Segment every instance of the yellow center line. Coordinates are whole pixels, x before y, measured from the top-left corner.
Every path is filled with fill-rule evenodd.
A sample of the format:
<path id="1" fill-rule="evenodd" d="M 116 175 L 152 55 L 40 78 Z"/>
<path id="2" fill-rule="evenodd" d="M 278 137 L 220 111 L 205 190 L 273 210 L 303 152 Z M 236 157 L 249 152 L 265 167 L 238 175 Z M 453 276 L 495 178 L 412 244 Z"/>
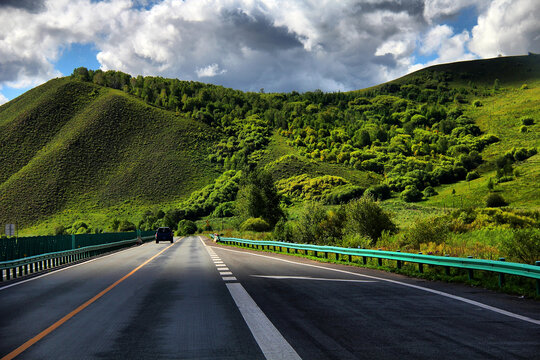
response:
<path id="1" fill-rule="evenodd" d="M 119 284 L 131 276 L 154 259 L 177 243 L 174 243 L 159 252 L 150 258 L 127 274 L 78 307 L 43 331 L 0 359 L 1 360 L 10 360 L 16 357 L 39 341 L 62 325 L 77 314 L 93 303 Z"/>

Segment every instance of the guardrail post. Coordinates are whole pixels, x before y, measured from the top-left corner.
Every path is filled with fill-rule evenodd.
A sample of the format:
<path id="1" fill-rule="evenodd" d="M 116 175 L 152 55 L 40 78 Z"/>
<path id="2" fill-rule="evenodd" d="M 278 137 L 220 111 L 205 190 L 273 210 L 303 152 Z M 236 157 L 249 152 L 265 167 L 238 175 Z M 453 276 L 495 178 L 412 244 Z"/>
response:
<path id="1" fill-rule="evenodd" d="M 348 257 L 348 262 L 351 263 L 352 261 L 352 255 L 349 254 Z"/>
<path id="2" fill-rule="evenodd" d="M 504 285 L 505 281 L 504 273 L 499 273 L 499 287 L 502 287 Z M 506 258 L 502 257 L 498 259 L 500 260 L 498 261 L 503 261 L 504 263 L 505 259 Z"/>
<path id="3" fill-rule="evenodd" d="M 3 273 L 5 271 L 2 269 L 0 269 L 0 282 L 4 281 L 3 280 L 3 275 L 4 277 Z"/>
<path id="4" fill-rule="evenodd" d="M 474 273 L 473 269 L 468 269 L 468 278 L 469 280 L 473 280 L 474 278 Z M 467 256 L 468 259 L 472 259 L 473 257 L 471 256 Z"/>
<path id="5" fill-rule="evenodd" d="M 367 263 L 367 257 L 365 256 L 363 256 L 363 265 L 366 265 Z"/>
<path id="6" fill-rule="evenodd" d="M 6 269 L 6 280 L 10 280 L 10 269 L 8 269 L 10 268 Z"/>
<path id="7" fill-rule="evenodd" d="M 325 254 L 324 257 L 326 259 L 328 259 L 328 252 L 323 253 Z"/>
<path id="8" fill-rule="evenodd" d="M 540 295 L 540 279 L 536 279 L 536 293 L 539 297 Z M 536 261 L 535 264 L 536 266 L 540 266 L 540 261 Z"/>
<path id="9" fill-rule="evenodd" d="M 402 264 L 401 260 L 397 260 L 397 264 L 396 264 L 398 269 L 401 269 L 402 268 Z M 395 251 L 398 252 L 402 252 L 399 250 Z"/>
<path id="10" fill-rule="evenodd" d="M 445 275 L 450 276 L 451 274 L 451 268 L 449 266 L 445 266 Z M 446 254 L 443 256 L 448 257 L 449 257 L 449 254 Z"/>
<path id="11" fill-rule="evenodd" d="M 382 258 L 379 257 L 378 260 L 378 266 L 381 267 L 382 265 Z M 379 247 L 378 251 L 382 251 L 381 247 L 380 249 Z"/>
<path id="12" fill-rule="evenodd" d="M 418 263 L 418 269 L 420 273 L 423 273 L 423 265 L 422 263 Z M 420 254 L 422 254 L 422 252 L 417 253 Z"/>

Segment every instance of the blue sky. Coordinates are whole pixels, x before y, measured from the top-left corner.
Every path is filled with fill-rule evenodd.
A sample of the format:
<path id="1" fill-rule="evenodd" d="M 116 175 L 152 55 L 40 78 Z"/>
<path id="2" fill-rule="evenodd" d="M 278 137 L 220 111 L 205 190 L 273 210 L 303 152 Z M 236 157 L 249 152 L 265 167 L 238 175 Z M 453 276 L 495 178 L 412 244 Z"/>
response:
<path id="1" fill-rule="evenodd" d="M 213 83 L 248 91 L 258 91 L 261 87 L 268 91 L 305 91 L 319 89 L 326 91 L 344 91 L 366 87 L 392 79 L 423 67 L 438 63 L 540 51 L 540 1 L 520 0 L 420 0 L 399 1 L 351 0 L 344 1 L 310 0 L 294 2 L 283 0 L 210 0 L 206 1 L 190 0 L 117 0 L 113 1 L 79 0 L 0 1 L 0 63 L 0 104 L 54 77 L 69 75 L 75 67 L 83 66 L 91 69 L 118 70 L 135 75 L 153 75 Z"/>

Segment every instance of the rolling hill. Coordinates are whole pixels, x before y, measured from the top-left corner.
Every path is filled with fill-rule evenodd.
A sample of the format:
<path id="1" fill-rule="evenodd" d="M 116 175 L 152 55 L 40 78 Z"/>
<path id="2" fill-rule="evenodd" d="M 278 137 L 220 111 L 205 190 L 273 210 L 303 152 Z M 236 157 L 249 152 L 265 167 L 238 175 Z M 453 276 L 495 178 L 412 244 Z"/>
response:
<path id="1" fill-rule="evenodd" d="M 51 80 L 0 107 L 0 223 L 17 222 L 30 233 L 51 233 L 57 224 L 68 225 L 77 220 L 89 221 L 94 227 L 107 227 L 115 216 L 137 223 L 147 211 L 180 209 L 182 214 L 197 218 L 210 215 L 219 203 L 234 200 L 242 170 L 265 169 L 286 188 L 295 188 L 295 181 L 341 187 L 327 191 L 363 191 L 380 183 L 388 187 L 393 197 L 384 202 L 406 225 L 416 217 L 454 207 L 483 206 L 489 181 L 496 181 L 495 189 L 506 197 L 514 208 L 540 209 L 540 157 L 535 152 L 540 146 L 540 56 L 528 55 L 437 65 L 371 88 L 343 93 L 309 92 L 305 93 L 269 94 L 247 93 L 214 85 L 152 77 L 134 77 L 118 72 L 89 71 L 83 68 L 76 69 L 71 77 Z M 306 198 L 288 194 L 293 209 Z M 531 117 L 532 124 L 523 125 L 524 117 Z M 505 155 L 510 165 L 500 164 Z M 436 189 L 427 195 L 426 188 Z"/>

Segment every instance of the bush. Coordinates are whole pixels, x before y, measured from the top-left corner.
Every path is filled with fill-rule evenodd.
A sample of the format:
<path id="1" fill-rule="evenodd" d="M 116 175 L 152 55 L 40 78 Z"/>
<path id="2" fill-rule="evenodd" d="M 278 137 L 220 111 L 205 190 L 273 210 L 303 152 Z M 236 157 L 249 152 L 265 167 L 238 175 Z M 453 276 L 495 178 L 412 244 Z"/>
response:
<path id="1" fill-rule="evenodd" d="M 54 235 L 62 235 L 66 234 L 66 230 L 64 226 L 63 225 L 59 225 L 55 227 L 54 231 Z"/>
<path id="2" fill-rule="evenodd" d="M 368 188 L 365 192 L 365 196 L 373 198 L 375 200 L 382 200 L 389 199 L 391 195 L 390 188 L 387 184 L 378 184 L 380 185 L 375 185 Z"/>
<path id="3" fill-rule="evenodd" d="M 520 118 L 521 124 L 524 125 L 529 126 L 534 124 L 534 119 L 530 116 L 524 116 Z"/>
<path id="4" fill-rule="evenodd" d="M 438 194 L 436 190 L 432 187 L 430 186 L 428 186 L 424 189 L 423 194 L 425 197 L 429 197 L 434 196 Z"/>
<path id="5" fill-rule="evenodd" d="M 529 264 L 533 264 L 540 259 L 540 229 L 522 229 L 513 231 L 513 237 L 504 241 L 502 245 L 504 252 L 513 260 L 517 260 Z"/>
<path id="6" fill-rule="evenodd" d="M 494 193 L 490 193 L 486 199 L 486 207 L 503 207 L 508 205 L 508 204 L 500 194 Z"/>
<path id="7" fill-rule="evenodd" d="M 514 178 L 513 176 L 503 176 L 499 178 L 498 177 L 497 182 L 498 184 L 511 181 L 515 179 Z"/>
<path id="8" fill-rule="evenodd" d="M 260 218 L 249 218 L 242 223 L 240 227 L 241 232 L 242 231 L 250 231 L 261 232 L 268 231 L 270 230 L 270 226 L 264 219 Z"/>
<path id="9" fill-rule="evenodd" d="M 225 202 L 218 205 L 212 214 L 212 217 L 221 218 L 234 216 L 235 203 L 232 201 L 228 202 Z"/>
<path id="10" fill-rule="evenodd" d="M 472 103 L 473 106 L 476 107 L 480 107 L 484 105 L 480 102 L 482 101 L 476 100 L 475 99 Z"/>
<path id="11" fill-rule="evenodd" d="M 123 220 L 119 222 L 118 231 L 121 232 L 125 232 L 137 230 L 134 224 L 127 220 Z"/>
<path id="12" fill-rule="evenodd" d="M 521 133 L 527 133 L 528 131 L 528 130 L 527 126 L 524 125 L 520 127 L 519 130 Z"/>
<path id="13" fill-rule="evenodd" d="M 340 204 L 346 203 L 355 198 L 361 197 L 364 192 L 364 188 L 358 186 L 350 185 L 346 185 L 344 186 L 340 186 L 336 188 L 330 193 L 325 196 L 324 201 L 325 204 L 335 205 Z"/>
<path id="14" fill-rule="evenodd" d="M 466 181 L 471 181 L 480 177 L 477 171 L 472 171 L 468 173 L 467 173 L 466 177 Z"/>
<path id="15" fill-rule="evenodd" d="M 408 185 L 402 193 L 401 191 L 400 197 L 403 201 L 408 202 L 417 202 L 421 200 L 423 196 L 423 194 L 413 185 Z"/>
<path id="16" fill-rule="evenodd" d="M 294 236 L 293 227 L 291 223 L 292 222 L 287 221 L 283 218 L 282 217 L 276 224 L 273 231 L 272 238 L 276 241 L 290 242 L 294 242 Z"/>
<path id="17" fill-rule="evenodd" d="M 445 218 L 439 217 L 430 217 L 432 218 L 421 219 L 416 221 L 404 234 L 401 241 L 401 245 L 411 249 L 420 249 L 420 244 L 425 243 L 430 243 L 440 244 L 445 242 L 450 233 L 449 223 Z"/>
<path id="18" fill-rule="evenodd" d="M 193 221 L 184 219 L 180 221 L 179 220 L 177 233 L 176 235 L 180 236 L 184 236 L 194 234 L 198 231 L 197 225 L 193 222 Z"/>
<path id="19" fill-rule="evenodd" d="M 347 234 L 358 234 L 362 236 L 370 238 L 374 244 L 385 230 L 392 233 L 398 229 L 391 219 L 389 214 L 384 211 L 372 198 L 365 196 L 360 199 L 354 200 L 345 205 L 346 219 L 345 230 Z"/>

